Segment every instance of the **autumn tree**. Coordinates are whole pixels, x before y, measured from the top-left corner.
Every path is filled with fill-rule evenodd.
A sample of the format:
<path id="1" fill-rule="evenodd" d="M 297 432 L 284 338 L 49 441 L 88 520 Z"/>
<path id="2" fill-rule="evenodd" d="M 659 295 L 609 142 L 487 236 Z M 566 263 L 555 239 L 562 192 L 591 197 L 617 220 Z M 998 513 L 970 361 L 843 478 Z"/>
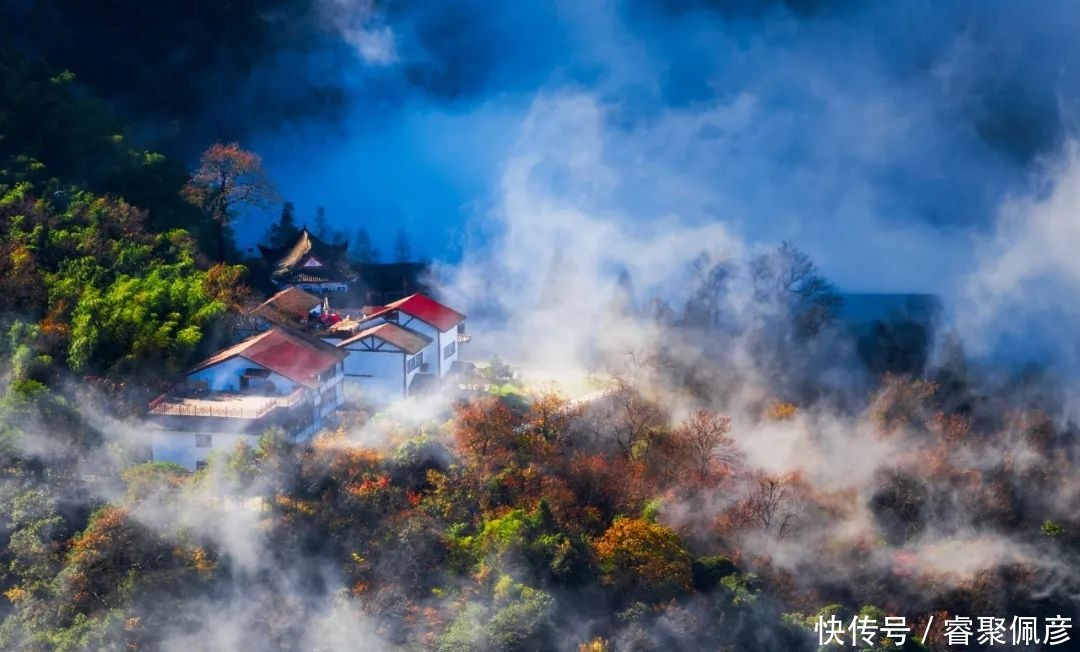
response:
<path id="1" fill-rule="evenodd" d="M 495 397 L 485 397 L 458 408 L 454 422 L 454 436 L 463 455 L 472 462 L 482 464 L 489 463 L 494 464 L 493 457 L 503 458 L 512 451 L 520 420 L 507 406 L 504 402 Z"/>
<path id="2" fill-rule="evenodd" d="M 645 456 L 656 435 L 667 427 L 665 416 L 658 403 L 651 397 L 646 395 L 645 391 L 633 376 L 619 375 L 611 379 L 609 394 L 604 400 L 608 403 L 609 409 L 605 414 L 599 415 L 598 430 L 601 437 L 615 443 L 622 455 L 628 459 Z"/>
<path id="3" fill-rule="evenodd" d="M 705 484 L 715 477 L 718 465 L 731 465 L 736 460 L 736 451 L 733 440 L 729 435 L 731 428 L 731 418 L 704 410 L 698 410 L 687 417 L 673 433 L 676 441 L 685 449 L 689 464 L 700 483 Z"/>
<path id="4" fill-rule="evenodd" d="M 277 200 L 277 194 L 262 167 L 260 156 L 241 148 L 236 142 L 225 145 L 216 143 L 203 153 L 199 167 L 192 175 L 182 190 L 183 197 L 199 208 L 215 223 L 219 261 L 224 262 L 227 257 L 230 226 L 241 208 L 266 208 Z"/>
<path id="5" fill-rule="evenodd" d="M 241 312 L 251 297 L 251 288 L 243 282 L 247 274 L 247 268 L 241 265 L 228 265 L 219 262 L 207 270 L 203 279 L 203 290 L 208 300 L 220 302 L 229 312 Z"/>
<path id="6" fill-rule="evenodd" d="M 896 545 L 901 545 L 923 531 L 930 502 L 930 491 L 923 479 L 914 474 L 897 469 L 887 469 L 879 472 L 876 481 L 876 487 L 869 501 L 869 505 L 879 528 L 887 542 Z"/>
<path id="7" fill-rule="evenodd" d="M 683 547 L 677 534 L 668 527 L 639 518 L 623 518 L 615 521 L 594 544 L 595 552 L 603 574 L 602 579 L 620 591 L 624 591 L 635 597 L 653 601 L 663 601 L 690 590 L 692 582 L 691 558 Z"/>
<path id="8" fill-rule="evenodd" d="M 562 444 L 568 436 L 571 424 L 584 413 L 583 407 L 570 401 L 564 396 L 553 390 L 549 390 L 541 393 L 534 394 L 525 418 L 530 427 L 545 441 L 555 444 Z"/>
<path id="9" fill-rule="evenodd" d="M 17 241 L 0 242 L 0 312 L 5 313 L 23 311 L 35 314 L 43 310 L 47 296 L 45 280 L 37 262 L 35 252 L 29 247 Z"/>
<path id="10" fill-rule="evenodd" d="M 793 532 L 798 524 L 798 517 L 805 509 L 802 492 L 806 489 L 805 484 L 797 474 L 775 474 L 764 471 L 755 471 L 745 478 L 744 497 L 734 508 L 721 516 L 719 523 L 720 527 L 733 526 L 737 529 L 746 528 L 759 531 L 771 536 L 778 541 L 784 539 Z"/>
<path id="11" fill-rule="evenodd" d="M 925 380 L 904 375 L 884 374 L 881 387 L 873 399 L 869 407 L 869 414 L 884 433 L 890 433 L 909 425 L 923 425 L 931 418 L 929 402 L 937 391 L 937 386 L 933 383 Z"/>
<path id="12" fill-rule="evenodd" d="M 62 597 L 64 608 L 83 613 L 116 606 L 123 598 L 122 591 L 133 570 L 150 566 L 155 557 L 168 555 L 168 550 L 158 538 L 133 518 L 126 509 L 107 505 L 93 514 L 85 531 L 73 539 L 67 563 L 67 580 Z"/>

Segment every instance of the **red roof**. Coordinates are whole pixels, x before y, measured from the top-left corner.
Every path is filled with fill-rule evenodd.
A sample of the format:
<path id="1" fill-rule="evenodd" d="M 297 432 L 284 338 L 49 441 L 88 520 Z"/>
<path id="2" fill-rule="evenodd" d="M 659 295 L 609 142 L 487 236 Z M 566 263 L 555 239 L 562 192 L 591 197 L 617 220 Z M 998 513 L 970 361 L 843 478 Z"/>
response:
<path id="1" fill-rule="evenodd" d="M 241 357 L 303 385 L 317 388 L 319 375 L 328 371 L 349 354 L 321 342 L 314 342 L 302 336 L 275 328 L 243 341 L 218 353 L 195 366 L 190 372 L 201 370 L 237 356 Z"/>
<path id="2" fill-rule="evenodd" d="M 444 333 L 465 320 L 466 316 L 422 294 L 417 293 L 388 304 L 370 315 L 369 318 L 373 318 L 396 309 L 431 325 Z"/>
<path id="3" fill-rule="evenodd" d="M 419 352 L 433 340 L 420 333 L 391 322 L 385 322 L 376 326 L 366 329 L 339 343 L 338 347 L 344 347 L 351 343 L 358 341 L 366 337 L 373 336 L 394 345 L 410 354 L 415 354 Z"/>

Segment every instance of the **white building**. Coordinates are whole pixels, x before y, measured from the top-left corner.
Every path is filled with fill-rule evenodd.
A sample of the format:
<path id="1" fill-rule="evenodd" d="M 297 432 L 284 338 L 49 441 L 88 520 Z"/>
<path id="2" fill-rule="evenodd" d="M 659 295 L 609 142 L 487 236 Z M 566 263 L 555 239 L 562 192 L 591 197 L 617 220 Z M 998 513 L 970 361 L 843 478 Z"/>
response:
<path id="1" fill-rule="evenodd" d="M 274 328 L 229 347 L 197 365 L 187 373 L 183 383 L 150 403 L 148 425 L 152 432 L 153 460 L 177 463 L 192 470 L 201 466 L 213 450 L 231 452 L 240 440 L 254 446 L 263 432 L 271 426 L 281 427 L 293 441 L 307 440 L 322 426 L 323 419 L 342 404 L 344 396 L 342 382 L 346 352 L 323 342 L 280 328 Z"/>
<path id="2" fill-rule="evenodd" d="M 413 383 L 419 375 L 427 373 L 428 365 L 424 360 L 424 351 L 429 348 L 433 341 L 430 337 L 390 322 L 381 322 L 373 326 L 368 326 L 353 336 L 340 342 L 337 347 L 348 353 L 344 365 L 345 381 L 360 390 L 365 398 L 378 403 L 391 402 L 408 396 Z"/>
<path id="3" fill-rule="evenodd" d="M 377 401 L 393 400 L 414 394 L 425 385 L 436 385 L 449 373 L 459 356 L 459 345 L 467 340 L 464 315 L 422 294 L 414 294 L 371 311 L 360 320 L 355 334 L 339 342 L 337 346 L 349 352 L 345 365 L 345 381 L 367 393 L 370 398 Z"/>

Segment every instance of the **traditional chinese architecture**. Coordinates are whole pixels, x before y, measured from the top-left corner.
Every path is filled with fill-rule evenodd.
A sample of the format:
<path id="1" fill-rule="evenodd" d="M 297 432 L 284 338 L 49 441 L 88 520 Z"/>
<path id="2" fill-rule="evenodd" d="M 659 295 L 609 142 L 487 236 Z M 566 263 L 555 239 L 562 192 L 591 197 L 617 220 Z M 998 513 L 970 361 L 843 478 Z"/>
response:
<path id="1" fill-rule="evenodd" d="M 332 345 L 280 327 L 275 327 L 221 351 L 192 368 L 175 388 L 149 403 L 148 425 L 152 432 L 153 460 L 176 463 L 193 470 L 201 466 L 213 450 L 231 452 L 241 440 L 253 445 L 270 426 L 280 426 L 293 441 L 307 440 L 322 426 L 324 418 L 343 403 L 343 362 L 348 353 Z"/>
<path id="2" fill-rule="evenodd" d="M 418 393 L 423 388 L 435 387 L 451 370 L 458 359 L 459 345 L 467 340 L 464 315 L 422 294 L 413 294 L 383 306 L 367 308 L 361 318 L 352 323 L 348 332 L 336 328 L 338 347 L 349 354 L 345 361 L 345 381 L 376 401 L 395 400 Z"/>
<path id="3" fill-rule="evenodd" d="M 350 284 L 356 279 L 356 274 L 349 265 L 346 255 L 347 244 L 329 244 L 317 238 L 304 227 L 293 244 L 287 247 L 276 249 L 260 245 L 259 248 L 270 269 L 270 277 L 275 286 L 282 288 L 296 288 L 319 295 L 324 295 L 331 292 L 347 292 Z"/>

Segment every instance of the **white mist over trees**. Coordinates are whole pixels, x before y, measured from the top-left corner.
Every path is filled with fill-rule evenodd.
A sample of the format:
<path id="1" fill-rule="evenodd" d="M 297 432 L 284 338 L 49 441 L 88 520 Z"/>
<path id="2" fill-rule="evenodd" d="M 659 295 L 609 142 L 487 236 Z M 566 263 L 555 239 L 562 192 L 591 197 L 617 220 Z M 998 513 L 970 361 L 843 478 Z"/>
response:
<path id="1" fill-rule="evenodd" d="M 461 262 L 437 265 L 441 297 L 469 314 L 471 345 L 501 355 L 470 378 L 473 389 L 377 409 L 358 398 L 314 441 L 295 446 L 273 429 L 189 474 L 170 464 L 149 463 L 145 406 L 185 365 L 222 347 L 246 304 L 245 267 L 209 264 L 230 249 L 213 238 L 204 244 L 156 215 L 112 197 L 62 189 L 81 175 L 54 183 L 18 148 L 0 169 L 0 647 L 15 650 L 490 650 L 815 650 L 818 617 L 902 617 L 934 652 L 950 649 L 940 626 L 948 617 L 1077 616 L 1080 591 L 1080 433 L 1072 381 L 1076 229 L 1074 152 L 1044 170 L 1038 193 L 1020 193 L 994 213 L 994 232 L 977 244 L 975 265 L 932 225 L 943 214 L 984 208 L 1023 162 L 1053 149 L 1056 121 L 1040 141 L 1009 128 L 992 104 L 1045 81 L 1045 66 L 1004 36 L 1020 33 L 1039 58 L 1076 40 L 1061 13 L 984 3 L 986 15 L 933 5 L 934 20 L 893 21 L 902 10 L 886 4 L 836 10 L 584 5 L 566 11 L 592 51 L 582 67 L 601 87 L 571 83 L 528 90 L 505 157 L 474 226 L 490 238 L 467 239 Z M 551 78 L 515 46 L 522 21 L 537 40 L 543 32 L 515 2 L 485 8 L 482 22 L 464 5 L 438 9 L 324 2 L 303 7 L 286 42 L 325 21 L 363 61 L 366 88 L 393 88 L 396 73 L 465 114 L 484 89 Z M 892 282 L 953 270 L 957 298 L 928 362 L 909 374 L 871 374 L 842 323 L 832 269 Z M 63 94 L 64 74 L 27 84 L 0 58 L 0 75 L 19 91 L 16 117 L 69 100 L 74 108 L 42 133 L 115 144 L 108 134 L 71 119 L 92 113 Z M 1056 368 L 1001 366 L 983 352 L 1002 346 L 1026 356 L 1030 341 L 1007 342 L 1016 323 L 1044 336 Z M 140 183 L 157 158 L 73 147 Z M 338 217 L 358 215 L 329 204 L 310 223 L 325 239 L 346 242 Z M 230 207 L 198 200 L 211 235 L 227 234 Z M 288 2 L 238 26 L 283 25 Z M 377 234 L 397 261 L 411 260 L 407 239 Z M 361 263 L 378 257 L 362 229 L 351 252 Z M 542 370 L 544 380 L 587 388 L 569 397 L 528 376 Z M 163 176 L 154 192 L 177 199 L 183 184 Z M 657 40 L 679 41 L 676 59 L 657 57 Z M 763 236 L 753 225 L 777 225 L 791 240 Z M 297 227 L 286 206 L 273 238 Z M 730 62 L 718 74 L 704 54 Z M 674 84 L 667 70 L 701 80 Z M 153 26 L 175 17 L 155 9 Z M 741 57 L 717 57 L 736 43 Z M 835 252 L 862 244 L 850 259 Z"/>

